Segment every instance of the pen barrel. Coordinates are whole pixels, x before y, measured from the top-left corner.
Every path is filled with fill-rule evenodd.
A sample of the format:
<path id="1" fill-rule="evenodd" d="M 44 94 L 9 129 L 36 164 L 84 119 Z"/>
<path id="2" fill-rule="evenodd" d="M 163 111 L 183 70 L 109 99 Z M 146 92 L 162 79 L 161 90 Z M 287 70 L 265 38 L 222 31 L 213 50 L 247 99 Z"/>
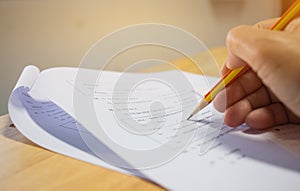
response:
<path id="1" fill-rule="evenodd" d="M 272 30 L 282 30 L 292 19 L 294 17 L 297 15 L 300 9 L 300 0 L 298 0 L 294 2 L 289 8 L 281 17 L 275 24 L 271 29 Z"/>
<path id="2" fill-rule="evenodd" d="M 247 65 L 240 67 L 235 69 L 229 70 L 215 86 L 205 95 L 204 99 L 209 103 L 213 100 L 218 93 L 227 86 L 239 76 L 247 70 L 248 70 L 249 66 Z"/>

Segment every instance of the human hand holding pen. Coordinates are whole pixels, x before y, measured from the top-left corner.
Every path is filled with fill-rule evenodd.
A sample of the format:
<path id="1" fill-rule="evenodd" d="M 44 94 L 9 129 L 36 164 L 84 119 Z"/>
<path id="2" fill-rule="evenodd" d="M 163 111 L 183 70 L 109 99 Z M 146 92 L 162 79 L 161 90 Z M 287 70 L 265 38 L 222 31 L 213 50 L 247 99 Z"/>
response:
<path id="1" fill-rule="evenodd" d="M 264 21 L 254 26 L 240 26 L 233 29 L 228 33 L 227 40 L 228 58 L 223 67 L 222 72 L 226 73 L 229 69 L 233 69 L 248 64 L 251 68 L 229 85 L 223 91 L 219 93 L 214 101 L 214 106 L 220 111 L 225 111 L 224 121 L 227 125 L 235 127 L 245 122 L 249 126 L 254 128 L 261 129 L 283 124 L 294 123 L 300 123 L 300 17 L 290 22 L 283 31 L 270 31 L 269 28 L 275 23 L 277 19 Z M 226 103 L 225 105 L 223 99 L 226 94 Z"/>

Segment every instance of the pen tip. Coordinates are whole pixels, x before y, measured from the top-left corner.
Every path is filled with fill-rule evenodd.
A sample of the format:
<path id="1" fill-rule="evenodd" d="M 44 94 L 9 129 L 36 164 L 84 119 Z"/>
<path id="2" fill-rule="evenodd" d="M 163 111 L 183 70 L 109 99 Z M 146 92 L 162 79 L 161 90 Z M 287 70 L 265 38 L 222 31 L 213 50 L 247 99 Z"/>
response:
<path id="1" fill-rule="evenodd" d="M 189 120 L 193 115 L 192 114 L 186 119 Z"/>

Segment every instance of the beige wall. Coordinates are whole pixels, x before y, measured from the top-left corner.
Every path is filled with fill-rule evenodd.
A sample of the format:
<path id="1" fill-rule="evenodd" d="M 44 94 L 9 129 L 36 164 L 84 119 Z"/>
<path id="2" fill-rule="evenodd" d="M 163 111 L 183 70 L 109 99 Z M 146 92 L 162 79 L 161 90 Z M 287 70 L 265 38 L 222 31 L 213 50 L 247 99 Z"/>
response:
<path id="1" fill-rule="evenodd" d="M 96 41 L 103 36 L 121 27 L 133 24 L 148 22 L 154 22 L 170 24 L 180 27 L 194 34 L 205 43 L 208 47 L 223 46 L 225 38 L 226 32 L 232 27 L 239 24 L 252 24 L 262 19 L 270 17 L 278 16 L 280 12 L 280 0 L 274 0 L 164 0 L 88 0 L 84 1 L 74 0 L 0 0 L 0 114 L 6 113 L 8 96 L 24 66 L 31 64 L 36 65 L 42 69 L 55 66 L 77 66 L 86 50 Z"/>

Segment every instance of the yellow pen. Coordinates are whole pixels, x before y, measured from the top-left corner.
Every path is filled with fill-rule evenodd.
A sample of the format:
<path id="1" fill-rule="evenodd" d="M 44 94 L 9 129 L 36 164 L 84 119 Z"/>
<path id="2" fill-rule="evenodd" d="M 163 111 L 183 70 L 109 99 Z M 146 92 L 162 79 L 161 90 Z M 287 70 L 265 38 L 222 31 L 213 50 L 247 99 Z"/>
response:
<path id="1" fill-rule="evenodd" d="M 229 70 L 215 86 L 208 92 L 200 102 L 196 108 L 187 119 L 188 120 L 205 107 L 210 103 L 221 90 L 229 84 L 241 74 L 249 68 L 249 67 L 250 66 L 246 65 L 245 66 L 231 70 Z M 271 29 L 272 30 L 282 30 L 292 19 L 299 12 L 300 8 L 300 0 L 296 0 L 291 6 L 282 16 L 274 25 Z"/>

